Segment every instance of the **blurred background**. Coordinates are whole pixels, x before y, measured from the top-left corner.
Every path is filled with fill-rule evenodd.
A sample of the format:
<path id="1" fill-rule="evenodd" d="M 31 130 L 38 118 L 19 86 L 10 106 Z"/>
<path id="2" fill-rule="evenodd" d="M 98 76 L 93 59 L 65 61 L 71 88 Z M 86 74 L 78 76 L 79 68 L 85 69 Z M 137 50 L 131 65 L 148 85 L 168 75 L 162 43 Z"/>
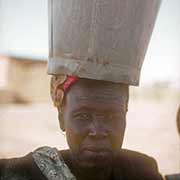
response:
<path id="1" fill-rule="evenodd" d="M 35 149 L 40 146 L 54 146 L 60 149 L 67 148 L 65 136 L 60 130 L 57 117 L 57 113 L 51 102 L 49 91 L 49 84 L 50 78 L 46 72 L 48 52 L 48 29 L 47 0 L 0 0 L 0 100 L 0 158 L 6 158 L 22 156 Z M 156 159 L 158 163 L 161 174 L 179 173 L 180 169 L 180 142 L 176 125 L 176 114 L 180 101 L 180 0 L 163 0 L 155 27 L 148 50 L 141 74 L 141 83 L 139 88 L 132 87 L 127 120 L 127 129 L 123 147 L 146 153 Z"/>

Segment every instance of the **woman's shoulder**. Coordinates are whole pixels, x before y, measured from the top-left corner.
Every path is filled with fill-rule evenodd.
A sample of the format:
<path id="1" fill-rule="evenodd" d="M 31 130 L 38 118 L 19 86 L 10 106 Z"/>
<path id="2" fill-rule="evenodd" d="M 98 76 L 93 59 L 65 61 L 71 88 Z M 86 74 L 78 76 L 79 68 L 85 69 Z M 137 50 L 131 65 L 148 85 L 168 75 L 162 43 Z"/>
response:
<path id="1" fill-rule="evenodd" d="M 148 155 L 141 152 L 131 150 L 127 149 L 121 149 L 118 154 L 119 159 L 120 158 L 122 158 L 132 161 L 130 162 L 139 163 L 146 163 L 150 164 L 155 165 L 155 168 L 157 168 L 157 164 L 155 159 L 152 157 Z"/>
<path id="2" fill-rule="evenodd" d="M 134 179 L 139 178 L 139 179 L 143 178 L 148 180 L 152 179 L 157 180 L 161 180 L 162 178 L 159 172 L 158 168 L 157 163 L 154 158 L 142 153 L 130 150 L 124 149 L 123 149 L 118 152 L 118 153 L 115 164 L 115 167 L 119 167 L 117 168 L 117 172 L 120 171 L 126 176 L 131 176 L 132 180 L 134 177 Z"/>
<path id="3" fill-rule="evenodd" d="M 75 179 L 75 178 L 65 163 L 61 155 L 60 151 L 59 151 L 55 148 L 50 148 L 52 147 L 44 146 L 46 147 L 41 147 L 23 157 L 7 159 L 1 159 L 0 162 L 0 179 L 7 180 L 32 180 L 36 179 L 41 180 L 45 180 L 50 179 L 48 180 L 64 179 L 66 180 Z M 66 151 L 62 151 L 64 155 Z"/>
<path id="4" fill-rule="evenodd" d="M 33 169 L 34 163 L 33 165 L 32 157 L 32 153 L 29 153 L 29 154 L 23 157 L 14 158 L 8 159 L 1 159 L 0 162 L 0 179 L 7 180 L 30 180 L 32 179 L 31 176 L 30 170 Z"/>
<path id="5" fill-rule="evenodd" d="M 76 179 L 70 171 L 66 164 L 66 155 L 68 158 L 69 150 L 59 151 L 55 148 L 47 147 L 41 147 L 23 157 L 18 158 L 6 159 L 0 159 L 0 179 L 7 180 L 28 180 L 39 179 L 37 180 L 57 179 L 57 176 L 62 176 L 66 179 Z M 142 179 L 147 180 L 151 179 L 156 180 L 160 180 L 162 179 L 158 171 L 157 164 L 153 158 L 141 153 L 124 149 L 122 149 L 118 154 L 114 165 L 114 169 L 115 177 L 119 177 L 121 176 L 125 179 L 134 179 L 142 177 Z M 62 178 L 58 177 L 60 179 Z"/>
<path id="6" fill-rule="evenodd" d="M 33 156 L 39 152 L 39 151 L 44 149 L 46 147 L 41 147 L 43 148 L 39 148 L 33 152 L 30 153 L 22 157 L 13 158 L 5 159 L 0 159 L 0 179 L 7 180 L 30 180 L 34 179 L 43 180 L 47 180 L 43 174 L 40 170 L 35 161 Z M 49 147 L 48 150 L 53 149 Z"/>

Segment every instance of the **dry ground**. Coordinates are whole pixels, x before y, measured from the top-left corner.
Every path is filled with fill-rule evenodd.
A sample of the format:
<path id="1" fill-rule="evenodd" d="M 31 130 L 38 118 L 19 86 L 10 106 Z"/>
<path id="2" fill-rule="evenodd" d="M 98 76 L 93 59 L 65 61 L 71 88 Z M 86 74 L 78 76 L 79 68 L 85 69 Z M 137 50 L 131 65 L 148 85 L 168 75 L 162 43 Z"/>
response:
<path id="1" fill-rule="evenodd" d="M 127 128 L 124 143 L 124 147 L 140 151 L 154 157 L 158 163 L 161 174 L 177 173 L 180 169 L 180 155 L 179 140 L 175 120 L 177 105 L 176 101 L 168 100 L 159 101 L 155 100 L 132 100 L 130 103 L 127 119 Z M 56 110 L 52 105 L 47 103 L 48 104 L 36 104 L 21 106 L 23 105 L 6 105 L 0 106 L 0 158 L 6 158 L 24 155 L 38 147 L 46 145 L 58 147 L 60 149 L 67 147 L 64 134 L 59 129 Z"/>

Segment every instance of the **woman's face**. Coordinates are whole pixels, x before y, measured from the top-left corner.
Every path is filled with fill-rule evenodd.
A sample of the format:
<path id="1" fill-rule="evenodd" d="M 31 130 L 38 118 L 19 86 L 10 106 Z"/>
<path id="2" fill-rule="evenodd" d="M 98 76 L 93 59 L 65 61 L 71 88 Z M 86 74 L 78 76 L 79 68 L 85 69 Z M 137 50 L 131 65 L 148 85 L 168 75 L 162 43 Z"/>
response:
<path id="1" fill-rule="evenodd" d="M 76 163 L 80 166 L 89 168 L 94 167 L 104 167 L 111 163 L 115 154 L 121 147 L 124 135 L 125 128 L 126 124 L 126 118 L 125 120 L 127 106 L 128 96 L 128 87 L 118 85 L 114 83 L 104 82 L 90 80 L 80 79 L 76 84 L 72 86 L 66 97 L 65 104 L 63 110 L 63 116 L 64 126 L 66 133 L 67 141 L 69 146 L 72 153 L 72 156 Z"/>

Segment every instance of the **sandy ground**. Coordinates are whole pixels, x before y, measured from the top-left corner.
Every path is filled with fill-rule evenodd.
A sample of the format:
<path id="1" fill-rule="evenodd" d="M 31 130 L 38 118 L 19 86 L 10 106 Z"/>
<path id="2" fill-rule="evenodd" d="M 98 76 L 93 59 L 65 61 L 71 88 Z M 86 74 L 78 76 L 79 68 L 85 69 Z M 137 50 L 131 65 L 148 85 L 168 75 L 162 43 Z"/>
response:
<path id="1" fill-rule="evenodd" d="M 160 173 L 165 174 L 176 173 L 180 171 L 180 144 L 175 121 L 177 106 L 177 102 L 168 100 L 161 101 L 149 100 L 151 101 L 140 100 L 132 100 L 129 106 L 129 110 L 127 118 L 127 129 L 123 147 L 139 151 L 154 157 L 158 162 Z M 67 146 L 64 134 L 60 131 L 58 123 L 56 109 L 52 105 L 47 103 L 48 104 L 35 104 L 23 106 L 21 105 L 12 105 L 0 106 L 0 158 L 6 158 L 22 156 L 35 149 L 40 146 L 55 146 L 61 149 L 66 148 Z"/>

